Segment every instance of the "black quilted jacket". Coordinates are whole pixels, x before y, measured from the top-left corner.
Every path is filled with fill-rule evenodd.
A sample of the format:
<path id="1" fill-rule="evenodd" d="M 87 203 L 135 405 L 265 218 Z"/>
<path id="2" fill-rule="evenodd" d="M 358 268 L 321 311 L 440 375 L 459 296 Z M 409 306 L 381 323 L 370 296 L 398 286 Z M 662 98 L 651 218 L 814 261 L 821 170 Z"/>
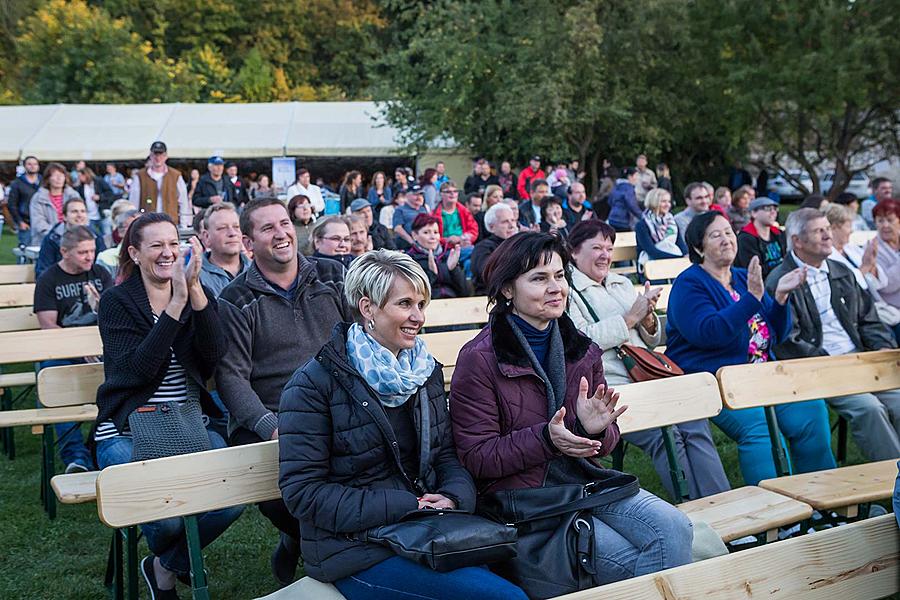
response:
<path id="1" fill-rule="evenodd" d="M 475 487 L 470 475 L 459 463 L 452 440 L 441 365 L 437 365 L 422 390 L 407 401 L 415 403 L 415 424 L 420 446 L 420 471 L 406 478 L 402 473 L 397 440 L 377 396 L 350 364 L 346 351 L 346 333 L 349 323 L 335 325 L 332 338 L 319 352 L 293 375 L 283 392 L 278 417 L 280 460 L 279 483 L 286 506 L 300 522 L 302 540 L 301 547 L 306 573 L 315 579 L 330 582 L 347 577 L 391 557 L 393 553 L 382 546 L 351 540 L 351 535 L 373 527 L 396 522 L 406 513 L 417 509 L 417 497 L 424 493 L 441 493 L 457 502 L 458 508 L 471 511 L 475 508 Z M 423 439 L 422 424 L 425 417 L 430 423 Z"/>

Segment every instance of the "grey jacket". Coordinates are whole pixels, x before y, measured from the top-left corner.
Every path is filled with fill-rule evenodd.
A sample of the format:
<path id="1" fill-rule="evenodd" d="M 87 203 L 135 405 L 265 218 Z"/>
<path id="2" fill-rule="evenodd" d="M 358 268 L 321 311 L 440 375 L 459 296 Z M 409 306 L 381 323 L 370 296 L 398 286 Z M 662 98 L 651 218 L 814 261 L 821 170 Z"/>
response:
<path id="1" fill-rule="evenodd" d="M 210 252 L 208 251 L 203 254 L 200 277 L 201 284 L 206 287 L 218 298 L 222 291 L 234 278 L 227 271 L 211 262 L 210 257 Z M 241 265 L 239 275 L 246 270 L 250 264 L 250 260 L 242 253 L 240 256 Z"/>
<path id="2" fill-rule="evenodd" d="M 293 304 L 275 291 L 263 277 L 254 261 L 222 291 L 218 299 L 220 319 L 225 333 L 226 350 L 216 369 L 216 383 L 221 399 L 230 412 L 229 433 L 239 428 L 255 432 L 262 440 L 270 439 L 278 424 L 277 415 L 282 390 L 295 371 L 315 355 L 330 338 L 334 324 L 353 319 L 343 293 L 343 267 L 339 262 L 299 256 L 299 288 Z"/>
<path id="3" fill-rule="evenodd" d="M 49 190 L 42 186 L 30 200 L 31 246 L 40 246 L 44 238 L 55 225 L 60 222 L 56 209 L 50 199 Z M 63 207 L 68 200 L 75 198 L 82 199 L 77 191 L 67 185 L 64 189 L 63 196 Z"/>
<path id="4" fill-rule="evenodd" d="M 831 290 L 831 303 L 837 318 L 859 351 L 869 351 L 896 347 L 891 331 L 880 322 L 871 296 L 859 287 L 851 270 L 839 262 L 826 259 Z M 773 349 L 778 360 L 828 355 L 822 346 L 823 332 L 818 310 L 808 284 L 804 284 L 790 295 L 792 326 L 789 336 Z M 798 267 L 792 254 L 788 253 L 783 262 L 771 272 L 766 280 L 766 291 L 774 297 L 778 281 L 783 275 Z"/>

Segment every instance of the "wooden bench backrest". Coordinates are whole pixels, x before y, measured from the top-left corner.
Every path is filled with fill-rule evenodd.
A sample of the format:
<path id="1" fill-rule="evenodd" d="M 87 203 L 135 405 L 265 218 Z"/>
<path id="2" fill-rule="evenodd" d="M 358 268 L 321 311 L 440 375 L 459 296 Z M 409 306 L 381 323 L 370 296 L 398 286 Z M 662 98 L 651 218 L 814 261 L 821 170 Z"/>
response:
<path id="1" fill-rule="evenodd" d="M 566 596 L 567 600 L 757 600 L 872 600 L 889 596 L 900 589 L 900 536 L 894 515 L 890 514 L 714 558 L 672 569 L 626 580 Z"/>
<path id="2" fill-rule="evenodd" d="M 25 331 L 39 329 L 40 327 L 36 316 L 33 312 L 32 306 L 25 306 L 13 308 L 0 308 L 0 333 L 4 332 Z"/>
<path id="3" fill-rule="evenodd" d="M 673 259 L 664 259 L 648 261 L 644 266 L 644 274 L 647 279 L 652 281 L 665 280 L 673 280 L 683 271 L 689 267 L 691 263 L 688 258 L 675 258 Z"/>
<path id="4" fill-rule="evenodd" d="M 426 327 L 453 325 L 485 324 L 488 319 L 487 296 L 475 296 L 477 297 L 442 299 L 432 300 L 426 309 Z"/>
<path id="5" fill-rule="evenodd" d="M 478 334 L 480 330 L 465 330 L 461 331 L 457 331 L 422 334 L 421 337 L 425 343 L 430 353 L 434 356 L 437 361 L 441 363 L 446 367 L 455 366 L 459 352 L 463 345 L 472 339 Z"/>
<path id="6" fill-rule="evenodd" d="M 769 362 L 764 363 L 728 366 L 719 369 L 717 376 L 725 405 L 733 409 L 772 405 L 815 399 L 900 388 L 900 350 L 885 351 Z"/>
<path id="7" fill-rule="evenodd" d="M 617 248 L 636 247 L 636 236 L 635 232 L 631 231 L 625 232 L 617 232 L 614 247 Z"/>
<path id="8" fill-rule="evenodd" d="M 43 369 L 38 373 L 37 382 L 38 397 L 42 405 L 46 407 L 60 407 L 95 403 L 97 390 L 104 380 L 104 372 L 102 363 L 85 364 L 51 367 Z"/>
<path id="9" fill-rule="evenodd" d="M 646 430 L 679 423 L 717 416 L 723 406 L 715 377 L 708 373 L 697 373 L 682 376 L 630 384 L 615 388 L 620 394 L 618 406 L 626 405 L 630 407 L 617 420 L 622 433 Z"/>
<path id="10" fill-rule="evenodd" d="M 214 450 L 202 453 L 176 456 L 149 461 L 130 463 L 108 467 L 101 471 L 97 479 L 97 504 L 100 520 L 108 526 L 117 528 L 169 518 L 194 514 L 217 509 L 279 498 L 281 494 L 278 485 L 278 441 L 269 441 L 260 443 Z"/>
<path id="11" fill-rule="evenodd" d="M 35 283 L 24 283 L 22 284 L 0 285 L 0 308 L 28 306 L 32 306 L 34 299 Z"/>
<path id="12" fill-rule="evenodd" d="M 873 239 L 877 236 L 877 231 L 873 230 L 866 230 L 862 231 L 852 231 L 849 238 L 849 243 L 854 245 L 863 246 Z"/>
<path id="13" fill-rule="evenodd" d="M 637 251 L 636 246 L 619 246 L 617 242 L 613 249 L 611 261 L 615 262 L 622 261 L 635 261 L 637 258 Z"/>
<path id="14" fill-rule="evenodd" d="M 22 265 L 0 265 L 0 285 L 27 283 L 35 283 L 35 270 L 33 264 L 24 264 Z"/>
<path id="15" fill-rule="evenodd" d="M 99 330 L 96 326 L 0 333 L 0 364 L 8 364 L 101 355 L 102 345 Z"/>

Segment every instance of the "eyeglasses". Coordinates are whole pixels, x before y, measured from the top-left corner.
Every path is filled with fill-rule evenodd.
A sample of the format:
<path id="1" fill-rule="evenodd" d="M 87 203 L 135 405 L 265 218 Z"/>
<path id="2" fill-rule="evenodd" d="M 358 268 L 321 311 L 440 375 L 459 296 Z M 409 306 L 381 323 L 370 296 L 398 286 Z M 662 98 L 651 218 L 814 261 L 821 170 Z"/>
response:
<path id="1" fill-rule="evenodd" d="M 326 237 L 322 239 L 330 241 L 337 244 L 341 243 L 341 242 L 350 244 L 352 238 L 348 237 L 334 236 Z"/>
<path id="2" fill-rule="evenodd" d="M 442 194 L 453 195 L 458 195 L 459 191 L 458 189 L 449 189 L 441 191 Z"/>

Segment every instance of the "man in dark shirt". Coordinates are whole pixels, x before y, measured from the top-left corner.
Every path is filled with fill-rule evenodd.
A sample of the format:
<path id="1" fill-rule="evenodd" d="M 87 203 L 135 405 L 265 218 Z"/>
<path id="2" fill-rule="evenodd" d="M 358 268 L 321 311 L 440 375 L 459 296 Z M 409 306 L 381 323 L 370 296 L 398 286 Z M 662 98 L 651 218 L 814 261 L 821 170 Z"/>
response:
<path id="1" fill-rule="evenodd" d="M 476 161 L 473 173 L 464 181 L 464 193 L 467 195 L 475 193 L 483 196 L 485 189 L 490 185 L 499 185 L 499 180 L 496 176 L 491 174 L 491 169 L 490 165 L 486 159 L 480 158 Z"/>
<path id="2" fill-rule="evenodd" d="M 209 158 L 208 165 L 208 173 L 201 176 L 193 196 L 192 201 L 195 207 L 205 209 L 211 205 L 226 201 L 235 203 L 237 194 L 232 182 L 224 174 L 224 159 L 217 155 Z"/>
<path id="3" fill-rule="evenodd" d="M 43 273 L 36 282 L 34 297 L 34 311 L 42 329 L 50 329 L 96 325 L 100 293 L 114 285 L 109 271 L 94 263 L 96 248 L 94 233 L 87 226 L 79 225 L 65 231 L 62 236 L 60 250 L 63 257 Z M 54 424 L 61 459 L 66 466 L 66 473 L 83 472 L 95 468 L 90 453 L 85 446 L 79 423 L 67 423 Z M 43 361 L 39 368 L 83 363 L 85 359 Z"/>
<path id="4" fill-rule="evenodd" d="M 368 229 L 368 233 L 372 240 L 372 248 L 375 250 L 381 249 L 396 250 L 397 247 L 389 230 L 382 223 L 375 222 L 371 204 L 365 199 L 357 199 L 352 202 L 350 206 L 351 213 L 359 216 L 364 219 Z"/>
<path id="5" fill-rule="evenodd" d="M 777 227 L 778 203 L 767 197 L 762 197 L 753 200 L 750 204 L 751 220 L 738 234 L 738 251 L 734 264 L 738 267 L 746 268 L 753 256 L 758 256 L 762 270 L 763 279 L 784 260 L 786 249 L 786 234 Z"/>
<path id="6" fill-rule="evenodd" d="M 9 186 L 8 195 L 8 207 L 14 223 L 20 245 L 29 246 L 31 238 L 30 225 L 30 201 L 32 197 L 38 190 L 41 182 L 40 167 L 38 159 L 33 156 L 29 156 L 24 159 L 25 172 L 14 180 Z"/>
<path id="7" fill-rule="evenodd" d="M 35 275 L 39 278 L 44 272 L 61 259 L 61 239 L 64 232 L 68 229 L 75 227 L 89 224 L 89 218 L 85 201 L 78 197 L 67 200 L 63 207 L 63 222 L 56 224 L 44 238 L 41 244 L 37 261 L 35 265 Z M 106 249 L 103 238 L 95 233 L 95 252 L 100 252 Z"/>

